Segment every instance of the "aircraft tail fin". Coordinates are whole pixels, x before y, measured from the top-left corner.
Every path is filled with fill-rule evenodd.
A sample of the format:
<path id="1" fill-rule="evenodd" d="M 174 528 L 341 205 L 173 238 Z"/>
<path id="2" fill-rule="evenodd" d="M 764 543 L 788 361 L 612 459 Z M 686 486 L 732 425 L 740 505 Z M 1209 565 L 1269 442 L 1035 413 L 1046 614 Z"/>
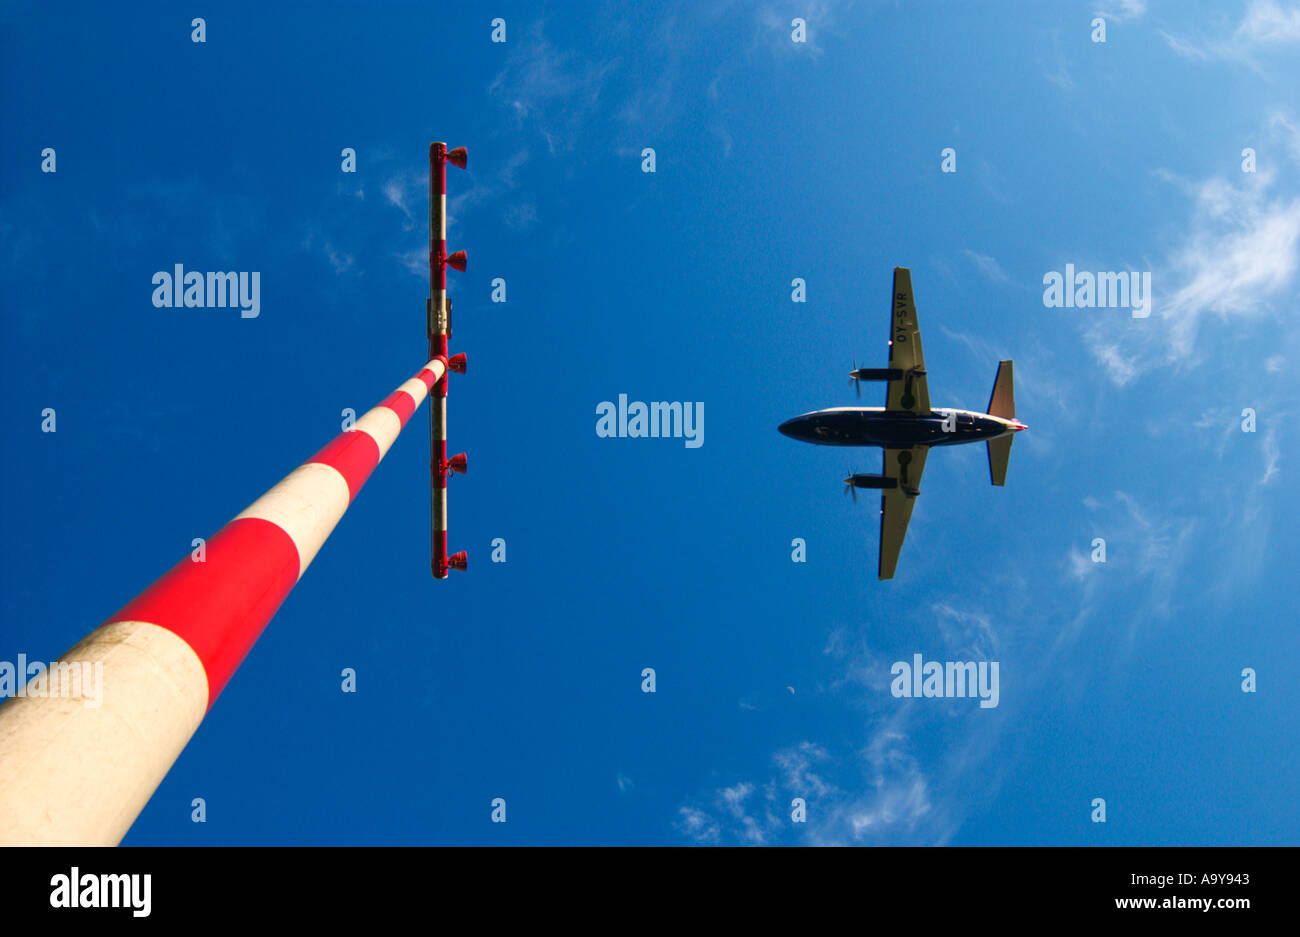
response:
<path id="1" fill-rule="evenodd" d="M 1012 443 L 1014 436 L 1007 435 L 987 441 L 988 456 L 991 479 L 993 486 L 1004 486 Z"/>
<path id="2" fill-rule="evenodd" d="M 1008 420 L 1015 419 L 1015 406 L 1013 382 L 1013 362 L 1009 360 L 1000 361 L 987 413 L 993 416 Z"/>
<path id="3" fill-rule="evenodd" d="M 1015 420 L 1015 405 L 1013 381 L 1013 362 L 1009 360 L 1000 361 L 987 412 L 992 416 L 1008 420 Z M 1006 435 L 987 442 L 991 481 L 994 486 L 1004 486 L 1013 436 Z"/>

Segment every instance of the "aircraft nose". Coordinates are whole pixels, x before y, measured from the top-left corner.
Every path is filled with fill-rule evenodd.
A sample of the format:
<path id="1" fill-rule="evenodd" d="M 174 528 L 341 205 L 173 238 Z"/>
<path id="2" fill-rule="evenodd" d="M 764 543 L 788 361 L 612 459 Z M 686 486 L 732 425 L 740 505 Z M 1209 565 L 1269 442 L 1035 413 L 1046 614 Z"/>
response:
<path id="1" fill-rule="evenodd" d="M 803 425 L 803 417 L 797 417 L 786 421 L 778 426 L 778 431 L 791 438 L 797 439 L 801 439 L 803 435 L 802 429 Z"/>

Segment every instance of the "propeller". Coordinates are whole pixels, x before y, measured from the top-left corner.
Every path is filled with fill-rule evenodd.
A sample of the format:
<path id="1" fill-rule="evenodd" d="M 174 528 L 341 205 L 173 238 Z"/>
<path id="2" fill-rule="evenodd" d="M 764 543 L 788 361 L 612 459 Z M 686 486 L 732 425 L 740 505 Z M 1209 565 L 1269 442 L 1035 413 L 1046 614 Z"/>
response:
<path id="1" fill-rule="evenodd" d="M 854 472 L 851 467 L 848 469 L 849 475 L 844 481 L 846 495 L 851 495 L 855 504 L 857 500 L 856 491 L 856 487 L 853 483 Z"/>
<path id="2" fill-rule="evenodd" d="M 850 382 L 852 386 L 854 386 L 858 399 L 861 399 L 860 379 L 856 376 L 858 371 L 855 357 L 853 360 L 853 370 L 850 376 Z"/>

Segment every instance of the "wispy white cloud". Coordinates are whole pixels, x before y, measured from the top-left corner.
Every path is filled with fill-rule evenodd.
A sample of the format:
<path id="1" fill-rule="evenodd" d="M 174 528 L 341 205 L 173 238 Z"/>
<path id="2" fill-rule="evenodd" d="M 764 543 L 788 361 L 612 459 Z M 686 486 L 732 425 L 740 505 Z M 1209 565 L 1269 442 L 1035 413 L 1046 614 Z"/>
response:
<path id="1" fill-rule="evenodd" d="M 1141 18 L 1146 12 L 1146 0 L 1113 0 L 1113 3 L 1098 10 L 1099 14 L 1114 22 L 1124 22 Z"/>
<path id="2" fill-rule="evenodd" d="M 1277 110 L 1270 117 L 1268 129 L 1273 139 L 1277 140 L 1282 146 L 1284 152 L 1295 164 L 1300 165 L 1300 127 L 1290 114 L 1284 111 Z"/>
<path id="3" fill-rule="evenodd" d="M 1128 385 L 1140 372 L 1140 367 L 1136 357 L 1121 350 L 1120 339 L 1116 337 L 1102 324 L 1094 323 L 1089 330 L 1087 339 L 1091 352 L 1102 366 L 1103 373 L 1119 386 Z"/>
<path id="4" fill-rule="evenodd" d="M 338 247 L 330 238 L 323 234 L 319 227 L 311 226 L 301 243 L 302 250 L 309 252 L 318 250 L 330 264 L 336 273 L 359 273 L 354 256 Z"/>
<path id="5" fill-rule="evenodd" d="M 1096 571 L 1097 565 L 1092 561 L 1090 553 L 1086 552 L 1076 545 L 1072 545 L 1068 551 L 1067 561 L 1070 577 L 1076 580 L 1083 580 Z"/>
<path id="6" fill-rule="evenodd" d="M 447 208 L 449 224 L 471 207 L 492 203 L 513 194 L 521 186 L 521 170 L 530 162 L 530 152 L 527 147 L 523 147 L 513 153 L 498 165 L 489 177 L 484 177 L 474 171 L 474 163 L 470 167 L 469 184 L 448 199 Z M 504 217 L 513 210 L 516 214 L 513 218 L 505 217 L 506 222 L 520 228 L 535 219 L 536 207 L 531 202 L 519 203 L 513 202 L 502 207 Z M 533 214 L 531 218 L 523 218 L 520 212 Z"/>
<path id="7" fill-rule="evenodd" d="M 1267 45 L 1296 43 L 1300 41 L 1300 7 L 1285 7 L 1272 0 L 1255 0 L 1249 5 L 1246 15 L 1237 32 L 1245 41 Z"/>
<path id="8" fill-rule="evenodd" d="M 773 757 L 773 761 L 782 773 L 782 783 L 787 790 L 808 792 L 802 796 L 822 797 L 834 788 L 821 774 L 821 766 L 830 761 L 830 754 L 821 746 L 809 741 L 803 741 L 796 747 L 778 751 Z"/>
<path id="9" fill-rule="evenodd" d="M 753 845 L 763 845 L 767 840 L 768 834 L 764 827 L 772 826 L 770 814 L 765 813 L 762 819 L 750 814 L 749 802 L 755 790 L 754 784 L 745 782 L 719 791 L 719 797 L 723 807 L 737 825 L 740 840 Z M 757 809 L 764 809 L 760 803 Z"/>
<path id="10" fill-rule="evenodd" d="M 1193 184 L 1163 170 L 1156 176 L 1187 194 L 1191 202 L 1180 238 L 1152 272 L 1154 298 L 1151 316 L 1141 328 L 1127 323 L 1117 330 L 1114 318 L 1096 318 L 1085 329 L 1085 341 L 1114 384 L 1124 386 L 1151 367 L 1174 364 L 1187 367 L 1198 362 L 1198 338 L 1207 320 L 1224 322 L 1260 320 L 1276 316 L 1300 269 L 1300 195 L 1279 190 L 1277 170 L 1261 170 L 1255 173 L 1240 173 L 1238 178 L 1218 175 Z M 1286 114 L 1276 114 L 1265 131 L 1286 151 L 1292 152 L 1294 124 Z"/>
<path id="11" fill-rule="evenodd" d="M 779 57 L 805 57 L 817 61 L 825 51 L 821 43 L 822 36 L 835 29 L 839 10 L 836 5 L 822 0 L 805 0 L 795 7 L 768 5 L 759 9 L 757 20 L 759 28 L 758 38 Z M 797 18 L 803 20 L 802 41 L 795 41 L 796 26 L 793 21 Z"/>
<path id="12" fill-rule="evenodd" d="M 1057 651 L 1071 647 L 1086 628 L 1095 624 L 1105 605 L 1123 600 L 1125 611 L 1125 649 L 1132 647 L 1142 626 L 1154 620 L 1169 618 L 1174 611 L 1174 601 L 1203 525 L 1197 519 L 1166 510 L 1162 512 L 1143 506 L 1135 496 L 1118 490 L 1110 498 L 1086 498 L 1084 504 L 1092 515 L 1090 538 L 1104 539 L 1105 561 L 1093 564 L 1090 541 L 1086 553 L 1078 542 L 1070 545 L 1064 558 L 1065 577 L 1083 589 L 1074 599 L 1075 614 L 1058 632 L 1054 646 Z"/>
<path id="13" fill-rule="evenodd" d="M 1159 30 L 1160 34 L 1174 53 L 1192 62 L 1228 62 L 1246 66 L 1256 71 L 1261 70 L 1257 60 L 1259 54 L 1280 50 L 1300 42 L 1300 7 L 1283 5 L 1273 0 L 1251 0 L 1239 25 L 1230 31 L 1221 29 L 1214 38 L 1201 38 Z"/>
<path id="14" fill-rule="evenodd" d="M 1168 266 L 1177 287 L 1161 301 L 1163 317 L 1169 322 L 1169 358 L 1178 359 L 1190 356 L 1202 316 L 1212 314 L 1224 318 L 1261 316 L 1269 311 L 1269 301 L 1292 283 L 1297 269 L 1300 243 L 1300 198 L 1270 198 L 1266 193 L 1271 178 L 1261 173 L 1257 178 L 1235 184 L 1223 178 L 1208 179 L 1198 187 L 1193 227 L 1186 241 L 1173 255 Z"/>
<path id="15" fill-rule="evenodd" d="M 827 819 L 814 825 L 810 833 L 810 841 L 823 844 L 874 842 L 917 842 L 936 845 L 946 843 L 955 830 L 945 827 L 937 830 L 927 825 L 934 812 L 929 780 L 908 748 L 908 738 L 897 727 L 902 718 L 900 714 L 877 730 L 861 755 L 865 784 L 858 792 L 835 806 Z"/>
<path id="16" fill-rule="evenodd" d="M 942 844 L 950 839 L 956 828 L 946 820 L 946 811 L 935 811 L 930 782 L 910 749 L 909 738 L 901 731 L 905 710 L 899 709 L 877 726 L 860 751 L 836 758 L 823 746 L 808 740 L 776 752 L 771 759 L 775 772 L 761 783 L 743 781 L 712 791 L 702 802 L 680 806 L 675 825 L 680 833 L 697 842 L 757 845 L 798 839 L 813 845 L 872 843 Z M 806 822 L 793 822 L 794 799 L 803 799 Z M 833 769 L 841 776 L 835 780 L 828 775 Z"/>
<path id="17" fill-rule="evenodd" d="M 398 208 L 404 216 L 404 230 L 411 231 L 416 225 L 415 206 L 419 198 L 427 198 L 427 192 L 421 191 L 422 186 L 427 189 L 427 177 L 422 173 L 409 170 L 391 175 L 382 183 L 381 190 L 387 203 Z"/>
<path id="18" fill-rule="evenodd" d="M 985 794 L 971 789 L 967 773 L 971 765 L 986 758 L 998 733 L 996 720 L 980 720 L 984 725 L 973 725 L 970 719 L 943 717 L 942 724 L 952 735 L 933 771 L 925 768 L 917 757 L 907 724 L 919 716 L 919 708 L 912 704 L 897 707 L 873 727 L 864 746 L 852 757 L 843 759 L 844 770 L 838 784 L 823 796 L 809 799 L 809 821 L 802 840 L 813 845 L 878 845 L 882 844 L 943 845 L 951 841 L 960 828 L 963 815 L 983 800 Z"/>
<path id="19" fill-rule="evenodd" d="M 538 219 L 537 206 L 531 202 L 517 202 L 503 207 L 502 218 L 505 224 L 511 228 L 518 230 L 526 230 L 534 225 Z"/>
<path id="20" fill-rule="evenodd" d="M 719 124 L 709 126 L 710 132 L 717 138 L 720 148 L 720 154 L 723 159 L 727 159 L 731 157 L 733 150 L 734 142 L 731 134 L 727 128 Z"/>
<path id="21" fill-rule="evenodd" d="M 1127 514 L 1128 527 L 1123 530 L 1122 545 L 1127 548 L 1127 553 L 1111 556 L 1110 561 L 1131 562 L 1137 575 L 1153 581 L 1167 595 L 1173 580 L 1179 571 L 1178 562 L 1185 548 L 1188 537 L 1196 522 L 1192 519 L 1176 520 L 1165 518 L 1156 519 L 1141 508 L 1136 499 L 1122 491 L 1116 493 L 1116 498 Z"/>
<path id="22" fill-rule="evenodd" d="M 325 250 L 327 258 L 334 270 L 339 273 L 347 272 L 353 269 L 355 262 L 355 258 L 350 254 L 340 251 L 331 243 L 326 243 Z"/>
<path id="23" fill-rule="evenodd" d="M 1214 440 L 1215 456 L 1221 459 L 1230 441 L 1235 436 L 1240 434 L 1239 414 L 1228 407 L 1213 407 L 1202 412 L 1192 423 L 1192 427 L 1199 431 L 1201 440 Z"/>
<path id="24" fill-rule="evenodd" d="M 691 806 L 682 806 L 679 810 L 677 822 L 674 824 L 680 833 L 698 843 L 713 844 L 719 842 L 721 837 L 721 829 L 716 819 L 701 809 Z"/>
<path id="25" fill-rule="evenodd" d="M 1279 474 L 1281 456 L 1276 425 L 1270 425 L 1264 436 L 1262 446 L 1265 463 L 1264 473 L 1257 484 L 1261 486 L 1269 484 L 1271 480 Z"/>
<path id="26" fill-rule="evenodd" d="M 1284 494 L 1277 482 L 1285 472 L 1283 437 L 1279 428 L 1289 423 L 1290 415 L 1283 404 L 1274 403 L 1260 406 L 1259 433 L 1242 433 L 1238 416 L 1234 419 L 1231 435 L 1234 441 L 1236 469 L 1218 491 L 1207 492 L 1204 501 L 1219 506 L 1212 535 L 1217 560 L 1210 578 L 1205 584 L 1207 598 L 1214 598 L 1229 608 L 1236 605 L 1245 586 L 1259 577 L 1270 564 L 1270 536 L 1274 520 L 1278 515 L 1277 502 Z"/>
<path id="27" fill-rule="evenodd" d="M 1050 55 L 1044 61 L 1040 56 L 1040 65 L 1043 70 L 1043 77 L 1063 91 L 1070 92 L 1077 86 L 1070 69 L 1070 64 L 1065 53 L 1059 30 L 1054 30 L 1051 35 L 1049 46 Z"/>
<path id="28" fill-rule="evenodd" d="M 400 252 L 396 256 L 401 265 L 410 272 L 419 276 L 427 276 L 429 272 L 429 253 L 427 247 L 420 247 Z"/>
<path id="29" fill-rule="evenodd" d="M 653 21 L 638 23 L 637 43 L 626 42 L 629 23 L 622 15 L 610 15 L 593 27 L 594 40 L 581 48 L 570 48 L 554 39 L 547 18 L 540 19 L 511 39 L 509 53 L 488 89 L 517 128 L 539 135 L 549 154 L 580 162 L 588 151 L 603 149 L 628 158 L 668 135 L 683 116 L 697 112 L 703 101 L 711 109 L 723 103 L 725 81 L 758 62 L 769 68 L 771 60 L 817 60 L 825 51 L 823 40 L 838 33 L 851 0 L 804 0 L 792 10 L 770 4 L 755 8 L 737 0 L 716 3 L 677 3 L 660 10 Z M 713 38 L 722 30 L 738 26 L 746 33 L 733 53 L 718 55 Z M 717 113 L 709 129 L 718 139 L 724 158 L 732 152 L 731 134 Z M 696 60 L 705 46 L 716 62 L 711 74 L 701 76 Z M 794 18 L 804 20 L 803 42 L 793 41 Z"/>
<path id="30" fill-rule="evenodd" d="M 962 253 L 974 264 L 978 272 L 987 279 L 995 283 L 1007 283 L 1010 279 L 1001 267 L 996 258 L 967 249 L 963 249 Z"/>
<path id="31" fill-rule="evenodd" d="M 546 37 L 546 20 L 538 20 L 523 37 L 510 43 L 510 51 L 502 68 L 488 87 L 489 93 L 500 101 L 520 128 L 531 128 L 543 138 L 551 155 L 570 153 L 585 139 L 585 128 L 604 100 L 607 76 L 617 64 L 617 58 L 601 60 L 574 50 L 562 50 Z"/>
<path id="32" fill-rule="evenodd" d="M 1228 57 L 1226 48 L 1213 49 L 1200 43 L 1191 40 L 1185 37 L 1159 30 L 1159 33 L 1173 52 L 1180 57 L 1190 61 L 1205 62 Z"/>
<path id="33" fill-rule="evenodd" d="M 776 792 L 773 784 L 760 790 L 753 782 L 741 782 L 716 790 L 710 795 L 705 806 L 685 805 L 679 808 L 676 829 L 682 834 L 700 843 L 733 843 L 745 845 L 764 845 L 778 828 L 780 822 L 774 813 Z"/>
<path id="34" fill-rule="evenodd" d="M 999 641 L 989 616 L 967 609 L 959 609 L 945 601 L 930 606 L 936 615 L 936 622 L 949 654 L 955 659 L 993 660 L 999 657 Z"/>

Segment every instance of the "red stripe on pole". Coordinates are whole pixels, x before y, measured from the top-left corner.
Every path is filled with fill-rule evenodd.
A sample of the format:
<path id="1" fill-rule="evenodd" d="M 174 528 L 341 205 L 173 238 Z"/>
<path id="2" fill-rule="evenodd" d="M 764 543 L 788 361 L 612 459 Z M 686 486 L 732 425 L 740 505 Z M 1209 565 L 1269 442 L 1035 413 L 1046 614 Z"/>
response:
<path id="1" fill-rule="evenodd" d="M 426 387 L 431 391 L 439 378 L 430 370 L 426 368 L 420 371 L 415 377 L 425 383 Z M 432 355 L 433 358 L 446 357 L 439 352 L 438 347 L 434 347 Z"/>
<path id="2" fill-rule="evenodd" d="M 408 393 L 398 390 L 389 396 L 379 405 L 387 407 L 398 416 L 401 426 L 404 427 L 409 418 L 413 413 L 416 407 L 414 399 Z"/>
<path id="3" fill-rule="evenodd" d="M 185 558 L 107 621 L 144 621 L 170 630 L 192 647 L 207 675 L 209 708 L 297 581 L 301 570 L 301 558 L 292 537 L 272 521 L 254 517 L 241 517 L 231 521 L 205 543 L 204 563 Z M 362 429 L 342 433 L 310 460 L 333 467 L 345 478 L 352 499 L 380 460 L 378 443 Z M 414 405 L 413 398 L 401 391 L 399 395 Z"/>
<path id="4" fill-rule="evenodd" d="M 165 627 L 187 642 L 204 666 L 208 683 L 208 709 L 212 705 L 298 579 L 300 558 L 290 535 L 273 523 L 259 518 L 238 518 L 228 524 L 206 542 L 204 563 L 185 558 L 108 621 L 142 621 Z"/>
<path id="5" fill-rule="evenodd" d="M 349 501 L 354 498 L 380 460 L 379 446 L 370 435 L 362 430 L 353 430 L 340 434 L 311 458 L 308 463 L 319 463 L 335 468 L 344 478 L 349 488 Z"/>

